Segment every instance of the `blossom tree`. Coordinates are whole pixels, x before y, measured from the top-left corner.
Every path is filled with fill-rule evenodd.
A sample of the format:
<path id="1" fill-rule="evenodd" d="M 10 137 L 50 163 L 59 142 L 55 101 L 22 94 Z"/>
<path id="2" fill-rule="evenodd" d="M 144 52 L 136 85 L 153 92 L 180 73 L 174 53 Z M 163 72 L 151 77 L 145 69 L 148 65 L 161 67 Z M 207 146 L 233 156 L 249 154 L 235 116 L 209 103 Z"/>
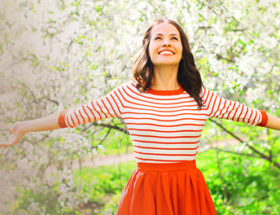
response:
<path id="1" fill-rule="evenodd" d="M 47 115 L 53 112 L 98 98 L 122 83 L 130 79 L 134 57 L 141 48 L 142 37 L 146 26 L 155 18 L 168 18 L 176 20 L 183 28 L 188 36 L 195 59 L 206 87 L 215 91 L 226 98 L 237 100 L 251 106 L 279 115 L 280 105 L 279 47 L 280 33 L 279 0 L 261 1 L 247 1 L 239 0 L 229 1 L 177 0 L 156 1 L 137 1 L 119 0 L 115 1 L 61 0 L 38 1 L 34 0 L 2 0 L 0 12 L 0 58 L 1 96 L 0 105 L 1 127 L 1 141 L 5 141 L 8 136 L 9 126 L 16 121 L 31 119 Z M 0 214 L 21 214 L 34 213 L 47 214 L 53 209 L 59 214 L 65 214 L 65 209 L 74 208 L 88 200 L 89 196 L 81 196 L 78 189 L 74 186 L 71 170 L 71 160 L 78 159 L 89 156 L 96 156 L 98 148 L 102 148 L 102 136 L 98 134 L 106 128 L 117 131 L 111 135 L 124 137 L 128 135 L 125 127 L 121 119 L 108 119 L 101 122 L 96 122 L 73 129 L 69 128 L 29 134 L 16 146 L 0 149 L 1 171 Z M 263 147 L 262 153 L 272 153 L 270 162 L 279 163 L 275 156 L 279 152 L 277 143 L 259 139 L 264 135 L 279 140 L 279 134 L 260 128 L 250 128 L 253 135 L 249 135 L 248 145 L 254 148 L 261 143 Z M 37 202 L 31 199 L 25 209 L 18 208 L 17 199 L 21 197 L 23 192 L 28 190 L 48 198 L 47 202 Z M 213 134 L 218 133 L 215 124 L 207 123 L 209 132 Z M 232 132 L 241 135 L 244 127 L 228 128 Z M 55 167 L 56 174 L 50 174 L 45 170 Z M 59 185 L 57 191 L 53 189 L 58 179 Z M 209 141 L 206 135 L 201 143 Z"/>

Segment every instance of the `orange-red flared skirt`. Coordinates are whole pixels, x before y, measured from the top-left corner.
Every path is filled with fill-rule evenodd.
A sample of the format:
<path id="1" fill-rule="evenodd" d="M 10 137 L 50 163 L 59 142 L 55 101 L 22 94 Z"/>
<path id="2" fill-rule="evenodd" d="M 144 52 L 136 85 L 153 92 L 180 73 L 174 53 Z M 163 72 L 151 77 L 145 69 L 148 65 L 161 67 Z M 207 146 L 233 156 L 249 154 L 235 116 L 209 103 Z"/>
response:
<path id="1" fill-rule="evenodd" d="M 154 163 L 138 163 L 136 169 L 131 176 L 125 188 L 120 201 L 117 212 L 117 215 L 216 215 L 215 207 L 201 171 L 196 168 L 195 160 L 182 163 L 168 163 L 164 164 Z"/>

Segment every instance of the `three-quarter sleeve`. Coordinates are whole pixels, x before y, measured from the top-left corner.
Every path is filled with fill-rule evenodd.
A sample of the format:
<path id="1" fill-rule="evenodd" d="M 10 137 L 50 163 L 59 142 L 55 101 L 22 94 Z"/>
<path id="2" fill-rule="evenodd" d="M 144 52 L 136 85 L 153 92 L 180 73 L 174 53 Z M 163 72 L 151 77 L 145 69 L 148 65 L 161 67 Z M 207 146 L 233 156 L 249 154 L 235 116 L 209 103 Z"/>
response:
<path id="1" fill-rule="evenodd" d="M 267 122 L 268 118 L 266 113 L 265 111 L 252 108 L 249 107 L 236 101 L 234 101 L 228 100 L 218 96 L 217 94 L 203 87 L 202 90 L 202 98 L 204 107 L 207 111 L 209 117 L 219 118 L 241 122 L 248 123 L 246 124 L 252 125 L 265 126 Z"/>
<path id="2" fill-rule="evenodd" d="M 58 123 L 61 128 L 69 127 L 73 128 L 78 126 L 80 124 L 85 124 L 90 122 L 99 120 L 107 118 L 120 117 L 122 113 L 123 109 L 123 104 L 121 100 L 120 91 L 121 87 L 117 87 L 106 95 L 98 99 L 93 100 L 85 104 L 82 104 L 76 107 L 63 110 L 59 112 Z"/>

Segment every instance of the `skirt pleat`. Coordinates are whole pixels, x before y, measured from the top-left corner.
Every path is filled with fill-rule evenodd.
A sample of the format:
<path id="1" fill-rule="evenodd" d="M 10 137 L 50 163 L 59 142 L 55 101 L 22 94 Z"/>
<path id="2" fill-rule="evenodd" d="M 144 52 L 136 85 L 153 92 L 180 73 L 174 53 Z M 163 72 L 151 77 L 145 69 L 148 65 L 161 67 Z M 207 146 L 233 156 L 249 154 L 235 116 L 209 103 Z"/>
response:
<path id="1" fill-rule="evenodd" d="M 215 207 L 203 176 L 200 170 L 196 168 L 195 160 L 182 163 L 168 163 L 164 164 L 154 163 L 137 163 L 137 168 L 131 176 L 125 188 L 120 201 L 117 212 L 117 215 L 216 215 Z"/>

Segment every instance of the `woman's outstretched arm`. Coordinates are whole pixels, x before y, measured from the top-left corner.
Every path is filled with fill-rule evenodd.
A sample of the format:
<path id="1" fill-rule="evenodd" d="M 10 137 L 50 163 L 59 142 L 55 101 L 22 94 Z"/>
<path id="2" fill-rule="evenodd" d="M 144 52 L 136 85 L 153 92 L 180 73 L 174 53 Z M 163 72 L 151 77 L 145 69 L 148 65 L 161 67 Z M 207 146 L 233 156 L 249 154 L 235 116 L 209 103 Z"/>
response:
<path id="1" fill-rule="evenodd" d="M 266 123 L 265 127 L 273 129 L 280 130 L 280 118 L 279 118 L 267 113 L 268 118 L 267 125 Z"/>
<path id="2" fill-rule="evenodd" d="M 0 147 L 6 147 L 17 144 L 25 134 L 25 133 L 37 131 L 43 131 L 52 130 L 60 128 L 58 121 L 59 112 L 55 112 L 55 113 L 49 115 L 45 117 L 40 118 L 31 120 L 21 121 L 17 122 L 11 127 L 10 132 L 11 135 L 6 143 L 0 143 Z"/>
<path id="3" fill-rule="evenodd" d="M 250 108 L 244 104 L 240 104 L 239 102 L 235 101 L 228 100 L 218 96 L 217 94 L 205 88 L 202 88 L 202 96 L 205 101 L 205 105 L 210 117 L 213 117 L 225 119 L 241 122 L 247 123 L 251 125 L 256 125 L 273 129 L 280 130 L 280 118 L 267 113 L 266 111 Z"/>
<path id="4" fill-rule="evenodd" d="M 112 117 L 120 117 L 122 113 L 123 107 L 123 102 L 121 98 L 123 98 L 122 88 L 126 85 L 126 83 L 116 88 L 106 95 L 98 99 L 92 100 L 85 104 L 80 105 L 59 111 L 45 117 L 40 118 L 31 120 L 16 122 L 10 130 L 11 135 L 6 143 L 0 143 L 0 147 L 6 147 L 17 144 L 21 139 L 25 133 L 29 132 L 38 131 L 44 131 L 68 127 L 74 128 L 80 124 L 85 124 L 90 122 Z"/>

